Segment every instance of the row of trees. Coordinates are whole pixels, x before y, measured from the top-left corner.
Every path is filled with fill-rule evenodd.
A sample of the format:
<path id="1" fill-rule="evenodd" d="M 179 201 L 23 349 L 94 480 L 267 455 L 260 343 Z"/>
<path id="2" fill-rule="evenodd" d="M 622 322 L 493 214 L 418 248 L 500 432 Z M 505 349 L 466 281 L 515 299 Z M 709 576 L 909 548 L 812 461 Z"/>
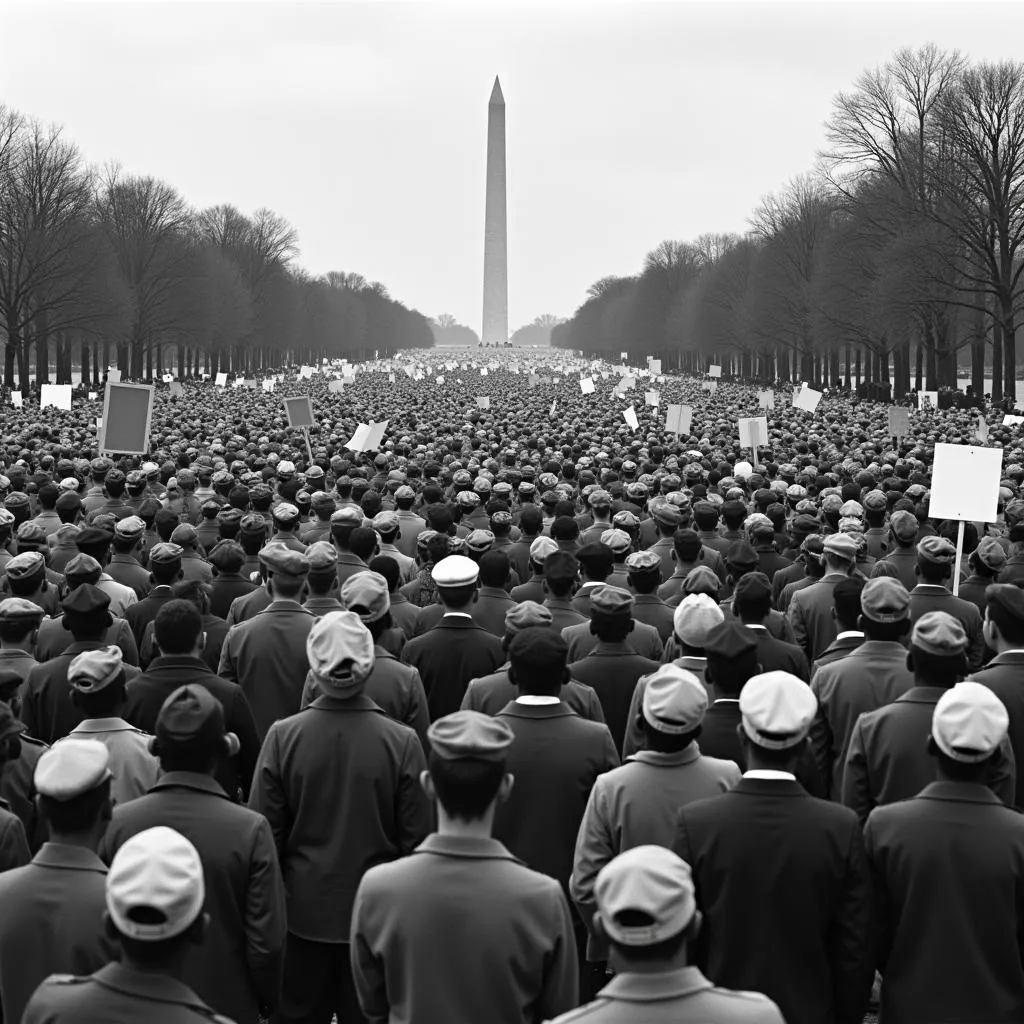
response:
<path id="1" fill-rule="evenodd" d="M 989 370 L 993 400 L 1015 394 L 1017 325 L 1024 301 L 1024 62 L 971 63 L 959 54 L 930 46 L 897 51 L 884 67 L 863 73 L 850 91 L 838 94 L 826 126 L 826 144 L 813 171 L 761 201 L 746 235 L 705 235 L 692 242 L 665 241 L 648 255 L 638 276 L 598 280 L 571 320 L 553 331 L 552 344 L 595 354 L 660 355 L 663 365 L 699 369 L 718 361 L 739 374 L 832 383 L 841 377 L 892 382 L 896 395 L 915 387 L 956 386 L 959 363 L 969 363 L 973 387 L 981 394 Z"/>
<path id="2" fill-rule="evenodd" d="M 480 341 L 479 335 L 471 328 L 459 323 L 452 314 L 442 312 L 431 324 L 436 344 L 440 346 L 477 346 Z M 542 314 L 531 322 L 517 329 L 510 339 L 513 345 L 538 347 L 550 345 L 552 329 L 566 321 L 552 314 Z"/>
<path id="3" fill-rule="evenodd" d="M 86 166 L 77 147 L 61 133 L 0 105 L 0 341 L 5 344 L 4 384 L 26 388 L 33 370 L 38 382 L 70 382 L 73 364 L 80 364 L 83 379 L 98 381 L 108 365 L 117 365 L 126 377 L 147 378 L 174 370 L 181 376 L 231 370 L 248 371 L 290 362 L 310 362 L 323 356 L 359 359 L 411 347 L 431 347 L 433 339 L 428 319 L 391 298 L 384 286 L 349 272 L 314 278 L 293 263 L 298 251 L 296 231 L 281 217 L 265 208 L 248 217 L 229 204 L 194 212 L 173 187 L 152 177 L 124 174 L 116 165 L 100 170 Z"/>

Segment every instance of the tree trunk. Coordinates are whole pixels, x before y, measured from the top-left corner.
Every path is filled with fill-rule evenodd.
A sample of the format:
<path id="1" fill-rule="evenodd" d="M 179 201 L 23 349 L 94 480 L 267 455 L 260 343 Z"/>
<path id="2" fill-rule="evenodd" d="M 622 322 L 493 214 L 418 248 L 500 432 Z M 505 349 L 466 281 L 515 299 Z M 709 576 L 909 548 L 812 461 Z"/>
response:
<path id="1" fill-rule="evenodd" d="M 15 366 L 16 355 L 20 347 L 20 336 L 16 329 L 12 329 L 9 335 L 5 348 L 5 357 L 4 382 L 5 386 L 12 390 L 16 389 Z"/>
<path id="2" fill-rule="evenodd" d="M 1017 392 L 1015 347 L 1015 326 L 1012 297 L 1002 303 L 1003 328 L 1004 392 L 1016 402 Z"/>
<path id="3" fill-rule="evenodd" d="M 80 346 L 81 378 L 82 382 L 88 387 L 90 382 L 90 347 L 87 341 L 83 339 Z"/>
<path id="4" fill-rule="evenodd" d="M 992 403 L 1001 403 L 1004 395 L 1003 380 L 1004 363 L 1003 350 L 1003 324 L 997 319 L 993 324 L 993 350 L 992 373 Z"/>

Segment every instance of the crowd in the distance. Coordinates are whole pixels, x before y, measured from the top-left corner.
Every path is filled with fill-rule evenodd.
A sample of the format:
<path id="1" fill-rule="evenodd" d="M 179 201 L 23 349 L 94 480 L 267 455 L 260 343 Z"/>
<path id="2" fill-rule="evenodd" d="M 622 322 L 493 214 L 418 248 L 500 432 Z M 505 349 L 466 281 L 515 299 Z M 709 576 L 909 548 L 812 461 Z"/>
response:
<path id="1" fill-rule="evenodd" d="M 303 379 L 283 370 L 271 392 L 185 381 L 179 398 L 157 389 L 149 453 L 124 457 L 98 451 L 95 422 L 103 403 L 78 392 L 70 414 L 26 401 L 0 428 L 0 1021 L 51 1024 L 120 1020 L 414 1024 L 667 1021 L 856 1024 L 880 1006 L 884 1024 L 1012 1023 L 1024 1012 L 1024 603 L 1024 444 L 992 411 L 987 442 L 1004 448 L 997 523 L 966 523 L 959 567 L 956 523 L 928 516 L 935 444 L 978 443 L 978 413 L 951 409 L 912 412 L 906 438 L 888 437 L 887 406 L 833 391 L 811 413 L 792 408 L 789 386 L 776 387 L 766 447 L 741 450 L 736 420 L 761 412 L 753 383 L 688 379 L 514 349 L 497 352 L 427 352 L 345 369 Z M 308 434 L 289 429 L 280 398 L 309 393 L 317 422 Z M 390 421 L 378 452 L 345 448 L 360 423 Z M 665 432 L 668 403 L 692 407 L 690 435 Z"/>

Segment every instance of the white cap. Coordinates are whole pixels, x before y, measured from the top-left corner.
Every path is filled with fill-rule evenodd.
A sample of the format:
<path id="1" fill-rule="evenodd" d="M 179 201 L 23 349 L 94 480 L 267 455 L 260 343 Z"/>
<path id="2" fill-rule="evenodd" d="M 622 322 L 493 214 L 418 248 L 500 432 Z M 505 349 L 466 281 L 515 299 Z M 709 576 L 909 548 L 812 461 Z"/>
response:
<path id="1" fill-rule="evenodd" d="M 993 753 L 1007 735 L 1009 719 L 1006 707 L 996 694 L 985 685 L 966 679 L 945 692 L 936 704 L 932 721 L 932 736 L 939 749 L 948 757 L 959 762 L 974 763 L 983 761 Z"/>
<path id="2" fill-rule="evenodd" d="M 675 610 L 673 617 L 674 632 L 689 647 L 702 648 L 710 631 L 724 620 L 724 614 L 720 606 L 709 595 L 702 593 L 696 593 L 685 596 Z"/>
<path id="3" fill-rule="evenodd" d="M 653 728 L 662 733 L 677 735 L 693 731 L 702 721 L 708 705 L 707 691 L 702 682 L 691 672 L 668 663 L 646 678 L 643 694 L 642 711 L 645 721 Z"/>
<path id="4" fill-rule="evenodd" d="M 202 862 L 196 849 L 184 836 L 166 826 L 158 826 L 136 834 L 122 845 L 114 857 L 107 876 L 106 889 L 107 910 L 117 930 L 125 936 L 141 941 L 161 941 L 180 935 L 196 920 L 203 908 L 205 891 Z"/>
<path id="5" fill-rule="evenodd" d="M 767 749 L 782 750 L 795 746 L 807 735 L 817 710 L 818 701 L 807 683 L 790 673 L 783 671 L 774 671 L 751 677 L 741 691 L 739 705 L 744 731 L 752 742 Z"/>
<path id="6" fill-rule="evenodd" d="M 69 801 L 95 789 L 112 776 L 109 766 L 109 751 L 105 744 L 97 740 L 69 737 L 59 741 L 43 752 L 36 764 L 33 779 L 35 790 L 40 795 L 59 802 Z"/>
<path id="7" fill-rule="evenodd" d="M 467 586 L 476 583 L 479 573 L 479 568 L 476 562 L 464 555 L 449 555 L 438 562 L 431 571 L 433 581 L 439 587 L 454 587 Z"/>
<path id="8" fill-rule="evenodd" d="M 549 555 L 559 550 L 558 544 L 551 538 L 547 536 L 539 536 L 531 544 L 529 553 L 530 560 L 539 564 L 543 563 Z"/>
<path id="9" fill-rule="evenodd" d="M 746 479 L 753 475 L 753 468 L 750 462 L 744 461 L 739 461 L 734 467 L 732 475 L 738 479 Z"/>

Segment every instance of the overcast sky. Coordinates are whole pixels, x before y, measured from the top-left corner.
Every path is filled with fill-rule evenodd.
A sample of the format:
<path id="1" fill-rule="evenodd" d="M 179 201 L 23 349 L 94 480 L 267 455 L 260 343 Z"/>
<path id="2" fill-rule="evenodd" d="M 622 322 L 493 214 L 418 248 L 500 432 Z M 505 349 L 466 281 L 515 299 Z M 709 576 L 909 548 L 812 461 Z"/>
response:
<path id="1" fill-rule="evenodd" d="M 299 230 L 300 263 L 312 272 L 355 271 L 386 284 L 393 296 L 431 316 L 447 311 L 479 331 L 481 318 L 486 114 L 493 78 L 499 74 L 507 105 L 510 328 L 515 329 L 542 313 L 572 315 L 590 283 L 605 275 L 635 273 L 646 252 L 664 238 L 688 239 L 707 231 L 742 231 L 759 198 L 812 166 L 833 95 L 900 47 L 933 41 L 987 59 L 1018 56 L 1024 36 L 1024 3 L 649 3 L 550 2 L 531 7 L 478 0 L 474 3 L 127 2 L 109 3 L 0 0 L 0 101 L 43 120 L 61 123 L 93 163 L 116 159 L 131 171 L 163 177 L 197 207 L 228 202 L 247 212 L 268 205 Z"/>

